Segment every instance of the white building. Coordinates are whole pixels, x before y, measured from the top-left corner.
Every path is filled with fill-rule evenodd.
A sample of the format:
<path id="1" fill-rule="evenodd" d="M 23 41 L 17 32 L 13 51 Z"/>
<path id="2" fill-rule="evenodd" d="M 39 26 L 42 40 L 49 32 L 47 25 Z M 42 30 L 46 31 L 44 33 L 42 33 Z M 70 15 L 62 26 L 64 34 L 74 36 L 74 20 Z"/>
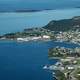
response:
<path id="1" fill-rule="evenodd" d="M 68 66 L 68 70 L 73 70 L 74 68 L 75 67 Z"/>
<path id="2" fill-rule="evenodd" d="M 50 36 L 47 35 L 43 35 L 43 38 L 46 39 L 50 39 Z"/>
<path id="3" fill-rule="evenodd" d="M 28 39 L 26 38 L 17 38 L 17 41 L 28 41 Z"/>
<path id="4" fill-rule="evenodd" d="M 41 36 L 37 37 L 32 37 L 32 40 L 36 40 L 41 39 Z"/>

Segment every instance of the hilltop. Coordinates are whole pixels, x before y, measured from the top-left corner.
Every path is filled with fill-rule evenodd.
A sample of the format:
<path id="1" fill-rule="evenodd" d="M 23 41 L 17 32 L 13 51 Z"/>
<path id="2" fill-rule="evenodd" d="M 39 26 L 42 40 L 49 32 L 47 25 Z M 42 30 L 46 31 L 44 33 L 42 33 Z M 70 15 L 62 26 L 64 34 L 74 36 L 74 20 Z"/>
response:
<path id="1" fill-rule="evenodd" d="M 70 19 L 57 20 L 53 20 L 51 21 L 45 26 L 43 28 L 53 31 L 66 31 L 71 30 L 80 29 L 80 16 L 75 16 L 77 17 L 74 17 Z"/>

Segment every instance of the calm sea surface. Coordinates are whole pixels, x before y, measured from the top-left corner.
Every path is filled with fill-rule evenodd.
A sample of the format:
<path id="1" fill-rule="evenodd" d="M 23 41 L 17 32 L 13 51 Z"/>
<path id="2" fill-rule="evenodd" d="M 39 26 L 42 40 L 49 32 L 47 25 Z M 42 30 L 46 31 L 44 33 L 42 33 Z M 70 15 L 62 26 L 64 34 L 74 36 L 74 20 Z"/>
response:
<path id="1" fill-rule="evenodd" d="M 53 80 L 52 77 L 52 76 L 50 71 L 43 70 L 43 66 L 47 64 L 53 64 L 57 61 L 55 60 L 52 61 L 48 60 L 48 48 L 54 47 L 57 46 L 72 47 L 76 47 L 77 45 L 70 44 L 64 43 L 55 42 L 51 41 L 47 42 L 32 42 L 20 43 L 5 41 L 1 41 L 0 44 L 0 80 Z"/>
<path id="2" fill-rule="evenodd" d="M 22 31 L 24 28 L 37 27 L 41 27 L 47 25 L 49 21 L 54 20 L 64 19 L 71 18 L 74 16 L 80 16 L 80 9 L 78 8 L 74 8 L 70 9 L 66 9 L 60 10 L 62 9 L 56 10 L 51 10 L 38 12 L 34 12 L 22 13 L 0 13 L 0 34 L 2 34 L 8 32 Z"/>

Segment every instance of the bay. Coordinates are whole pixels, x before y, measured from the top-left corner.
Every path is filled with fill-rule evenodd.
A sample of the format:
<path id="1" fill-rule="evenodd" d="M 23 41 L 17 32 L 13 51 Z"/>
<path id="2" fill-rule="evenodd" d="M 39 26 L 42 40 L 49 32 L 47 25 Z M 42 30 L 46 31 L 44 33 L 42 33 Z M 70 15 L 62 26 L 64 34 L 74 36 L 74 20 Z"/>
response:
<path id="1" fill-rule="evenodd" d="M 72 47 L 72 48 L 77 46 L 80 47 L 80 46 L 69 43 L 62 43 L 50 41 L 46 42 L 33 42 L 19 43 L 12 41 L 13 42 L 7 41 L 0 41 L 0 80 L 52 80 L 52 77 L 51 72 L 43 69 L 43 66 L 47 64 L 53 64 L 57 61 L 55 60 L 49 60 L 48 57 L 48 50 L 49 48 L 57 46 Z"/>

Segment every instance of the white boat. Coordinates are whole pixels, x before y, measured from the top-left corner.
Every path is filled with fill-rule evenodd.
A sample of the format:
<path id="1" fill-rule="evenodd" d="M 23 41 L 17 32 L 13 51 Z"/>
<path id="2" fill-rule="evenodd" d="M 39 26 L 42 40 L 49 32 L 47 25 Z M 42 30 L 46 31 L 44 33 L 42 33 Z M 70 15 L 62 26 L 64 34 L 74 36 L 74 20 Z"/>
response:
<path id="1" fill-rule="evenodd" d="M 42 68 L 44 69 L 48 69 L 48 66 L 46 65 Z"/>

